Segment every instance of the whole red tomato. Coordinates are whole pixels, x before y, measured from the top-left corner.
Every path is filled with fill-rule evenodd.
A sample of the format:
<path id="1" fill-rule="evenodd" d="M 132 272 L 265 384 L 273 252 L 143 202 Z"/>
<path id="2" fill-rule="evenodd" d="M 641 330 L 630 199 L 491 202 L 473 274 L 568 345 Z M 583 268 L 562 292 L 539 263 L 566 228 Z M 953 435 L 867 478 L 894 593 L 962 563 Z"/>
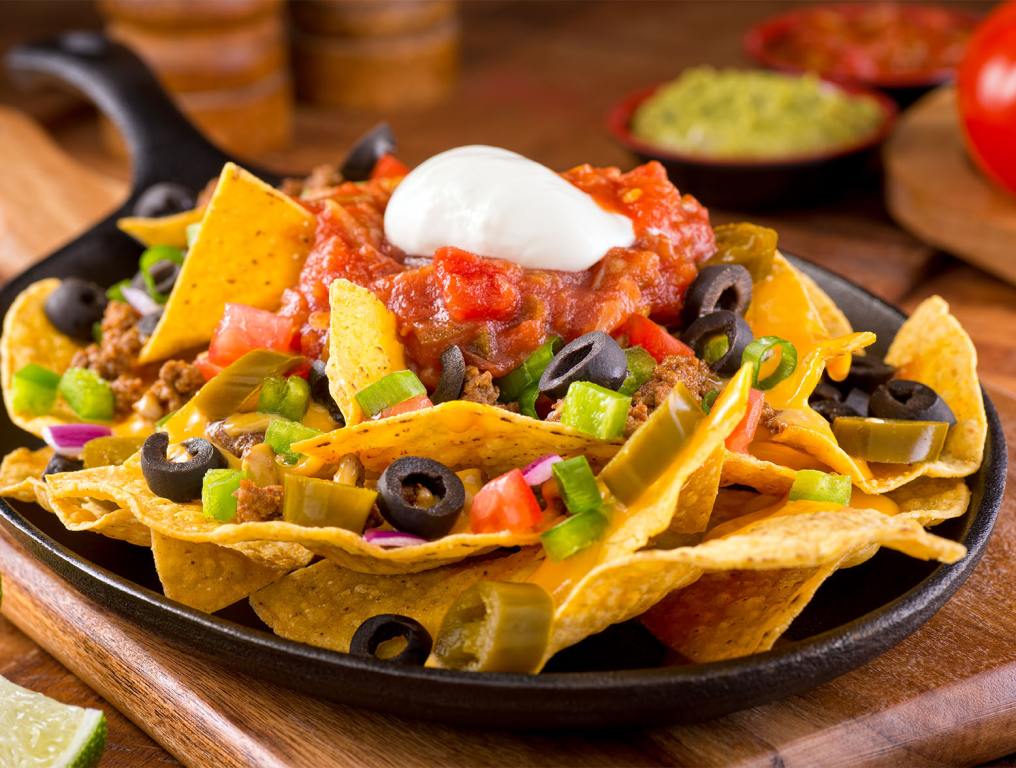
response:
<path id="1" fill-rule="evenodd" d="M 971 153 L 985 174 L 1016 195 L 1016 0 L 1010 0 L 994 11 L 977 29 L 969 42 L 967 50 L 958 72 L 958 93 L 960 114 Z"/>

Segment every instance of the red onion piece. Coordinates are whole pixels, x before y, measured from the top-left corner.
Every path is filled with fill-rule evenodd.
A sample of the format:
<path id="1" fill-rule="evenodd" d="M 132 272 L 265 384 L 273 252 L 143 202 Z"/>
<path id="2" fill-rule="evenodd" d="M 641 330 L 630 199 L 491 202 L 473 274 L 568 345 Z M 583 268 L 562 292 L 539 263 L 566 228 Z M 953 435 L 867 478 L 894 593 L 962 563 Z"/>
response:
<path id="1" fill-rule="evenodd" d="M 553 464 L 562 461 L 562 457 L 555 454 L 552 454 L 541 457 L 530 464 L 523 470 L 523 475 L 528 485 L 533 486 L 541 485 L 551 479 L 552 475 L 552 468 Z"/>
<path id="2" fill-rule="evenodd" d="M 426 539 L 410 534 L 397 531 L 390 531 L 378 529 L 369 529 L 362 534 L 365 541 L 384 548 L 393 548 L 418 545 L 426 542 Z"/>
<path id="3" fill-rule="evenodd" d="M 112 435 L 112 430 L 107 426 L 94 424 L 81 423 L 49 426 L 43 428 L 43 436 L 46 443 L 53 448 L 55 452 L 64 456 L 76 458 L 80 457 L 85 443 L 93 439 Z"/>
<path id="4" fill-rule="evenodd" d="M 128 304 L 143 316 L 160 310 L 161 306 L 150 297 L 146 291 L 130 286 L 124 286 L 121 291 Z"/>

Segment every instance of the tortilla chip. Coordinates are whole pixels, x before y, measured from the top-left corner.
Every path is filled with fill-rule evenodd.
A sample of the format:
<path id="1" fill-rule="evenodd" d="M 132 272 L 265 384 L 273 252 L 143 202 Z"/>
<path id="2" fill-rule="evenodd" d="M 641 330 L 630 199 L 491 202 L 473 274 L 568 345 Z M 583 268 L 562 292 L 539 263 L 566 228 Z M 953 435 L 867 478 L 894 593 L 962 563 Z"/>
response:
<path id="1" fill-rule="evenodd" d="M 20 447 L 5 456 L 0 464 L 0 497 L 11 498 L 25 502 L 35 502 L 37 497 L 35 486 L 40 483 L 42 474 L 53 455 L 53 449 L 48 447 L 32 450 Z"/>
<path id="2" fill-rule="evenodd" d="M 886 361 L 897 367 L 897 376 L 922 382 L 933 388 L 949 405 L 957 419 L 957 424 L 951 428 L 941 455 L 936 461 L 907 465 L 873 464 L 851 457 L 839 448 L 827 422 L 808 408 L 778 414 L 778 420 L 787 424 L 786 428 L 771 439 L 807 452 L 836 472 L 849 475 L 857 486 L 869 493 L 881 493 L 898 488 L 918 477 L 965 477 L 976 471 L 982 460 L 987 424 L 980 388 L 976 373 L 977 358 L 974 346 L 958 322 L 948 311 L 948 306 L 940 297 L 931 297 L 923 302 L 903 325 L 890 346 Z"/>
<path id="3" fill-rule="evenodd" d="M 886 497 L 898 506 L 897 516 L 907 517 L 915 520 L 926 527 L 963 515 L 967 510 L 971 497 L 970 490 L 962 479 L 921 477 L 888 493 Z"/>
<path id="4" fill-rule="evenodd" d="M 207 343 L 222 315 L 225 302 L 234 301 L 264 309 L 276 309 L 283 291 L 297 282 L 303 263 L 312 245 L 315 223 L 314 216 L 293 200 L 232 163 L 226 163 L 204 216 L 198 236 L 190 250 L 157 327 L 141 351 L 140 363 L 150 363 Z"/>
<path id="5" fill-rule="evenodd" d="M 344 279 L 336 279 L 329 287 L 330 313 L 329 357 L 326 368 L 330 392 L 343 415 L 347 425 L 355 425 L 363 421 L 364 415 L 354 396 L 359 391 L 390 373 L 406 368 L 402 345 L 398 337 L 395 315 L 369 290 Z"/>
<path id="6" fill-rule="evenodd" d="M 795 268 L 797 276 L 823 324 L 828 337 L 835 337 L 844 336 L 852 333 L 853 329 L 850 322 L 842 311 L 817 283 L 806 273 Z"/>
<path id="7" fill-rule="evenodd" d="M 796 475 L 796 470 L 773 462 L 764 460 L 750 454 L 726 451 L 722 465 L 721 486 L 744 485 L 766 494 L 783 495 L 789 492 Z"/>
<path id="8" fill-rule="evenodd" d="M 306 549 L 348 568 L 366 573 L 394 574 L 424 571 L 491 551 L 496 548 L 537 543 L 537 532 L 518 534 L 507 531 L 479 534 L 466 533 L 452 534 L 435 541 L 396 549 L 385 549 L 366 542 L 361 535 L 344 529 L 307 527 L 279 520 L 238 524 L 224 523 L 209 519 L 203 513 L 200 503 L 175 503 L 151 493 L 136 462 L 130 461 L 119 467 L 105 467 L 48 477 L 49 491 L 54 500 L 67 497 L 88 497 L 112 501 L 129 509 L 139 522 L 156 533 L 183 541 L 213 544 L 234 549 L 259 562 L 288 564 L 300 559 Z"/>
<path id="9" fill-rule="evenodd" d="M 594 464 L 605 462 L 617 452 L 621 441 L 603 442 L 559 423 L 541 421 L 485 404 L 458 400 L 380 420 L 363 422 L 293 444 L 294 450 L 326 462 L 335 462 L 345 454 L 356 453 L 369 471 L 380 472 L 398 457 L 412 455 L 437 460 L 455 469 L 480 468 L 491 477 L 526 465 L 537 458 L 554 452 L 565 457 L 583 454 Z"/>
<path id="10" fill-rule="evenodd" d="M 187 247 L 187 227 L 202 220 L 205 208 L 196 208 L 163 217 L 125 217 L 117 221 L 118 228 L 145 246 L 168 245 L 183 249 Z"/>
<path id="11" fill-rule="evenodd" d="M 540 550 L 529 548 L 508 556 L 477 559 L 412 575 L 367 575 L 346 569 L 332 562 L 322 561 L 284 577 L 254 594 L 249 602 L 263 621 L 282 637 L 346 653 L 352 636 L 363 621 L 378 614 L 395 614 L 408 616 L 420 622 L 435 637 L 444 615 L 460 594 L 480 580 L 519 580 L 528 575 L 538 562 Z"/>
<path id="12" fill-rule="evenodd" d="M 180 541 L 155 533 L 152 537 L 152 551 L 157 571 L 166 597 L 201 611 L 213 613 L 237 602 L 286 574 L 286 569 L 272 568 L 256 562 L 233 550 L 215 545 Z"/>

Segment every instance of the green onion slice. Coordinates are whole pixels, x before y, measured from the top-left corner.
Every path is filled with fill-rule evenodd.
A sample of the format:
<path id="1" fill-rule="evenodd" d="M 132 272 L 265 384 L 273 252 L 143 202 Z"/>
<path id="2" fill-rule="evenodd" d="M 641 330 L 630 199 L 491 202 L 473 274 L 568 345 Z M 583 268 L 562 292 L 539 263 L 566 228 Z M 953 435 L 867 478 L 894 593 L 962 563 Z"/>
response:
<path id="1" fill-rule="evenodd" d="M 623 434 L 631 401 L 631 397 L 612 391 L 594 383 L 579 381 L 571 384 L 565 397 L 561 417 L 561 423 L 603 440 L 615 439 Z"/>
<path id="2" fill-rule="evenodd" d="M 705 393 L 702 399 L 702 411 L 707 414 L 711 412 L 712 407 L 720 393 L 720 391 L 715 389 Z"/>
<path id="3" fill-rule="evenodd" d="M 818 470 L 804 469 L 796 472 L 794 481 L 789 493 L 789 501 L 806 500 L 835 503 L 842 506 L 848 504 L 851 496 L 852 484 L 849 476 L 831 473 L 825 473 Z"/>
<path id="4" fill-rule="evenodd" d="M 366 415 L 371 417 L 378 414 L 385 409 L 403 402 L 414 397 L 426 394 L 426 389 L 415 373 L 409 370 L 400 370 L 387 375 L 356 393 L 355 398 Z"/>
<path id="5" fill-rule="evenodd" d="M 203 514 L 208 518 L 223 522 L 233 522 L 237 512 L 237 500 L 234 494 L 239 488 L 241 480 L 245 477 L 244 472 L 234 469 L 209 469 L 203 477 L 201 497 Z"/>
<path id="6" fill-rule="evenodd" d="M 115 398 L 109 383 L 90 370 L 82 368 L 70 368 L 61 377 L 58 390 L 76 415 L 83 419 L 106 421 L 113 419 L 115 408 Z"/>
<path id="7" fill-rule="evenodd" d="M 165 303 L 168 298 L 168 294 L 163 294 L 156 290 L 155 281 L 150 272 L 151 268 L 160 261 L 169 261 L 179 265 L 183 265 L 184 255 L 181 249 L 167 245 L 157 245 L 148 248 L 142 253 L 139 264 L 141 273 L 148 293 L 157 303 Z"/>
<path id="8" fill-rule="evenodd" d="M 60 381 L 60 376 L 55 372 L 33 363 L 25 366 L 15 373 L 12 380 L 11 406 L 14 412 L 38 416 L 48 414 L 51 410 L 55 402 Z"/>
<path id="9" fill-rule="evenodd" d="M 127 302 L 121 290 L 125 287 L 129 287 L 131 283 L 131 279 L 125 279 L 119 281 L 108 288 L 106 292 L 107 299 L 116 301 Z"/>
<path id="10" fill-rule="evenodd" d="M 633 395 L 652 375 L 656 366 L 656 360 L 642 346 L 635 346 L 624 349 L 628 367 L 628 374 L 618 391 L 625 395 Z"/>
<path id="11" fill-rule="evenodd" d="M 742 364 L 750 362 L 753 366 L 753 387 L 762 390 L 771 389 L 792 374 L 797 367 L 798 357 L 796 348 L 791 342 L 776 336 L 763 336 L 751 342 L 745 349 L 742 356 Z M 759 379 L 761 367 L 764 361 L 768 359 L 777 347 L 780 352 L 780 359 L 776 369 L 773 373 L 763 379 Z"/>
<path id="12" fill-rule="evenodd" d="M 538 383 L 543 372 L 552 359 L 556 351 L 560 348 L 562 341 L 560 337 L 555 336 L 550 338 L 534 350 L 522 364 L 495 382 L 500 390 L 500 398 L 502 402 L 512 402 L 520 399 L 528 388 Z"/>
<path id="13" fill-rule="evenodd" d="M 594 510 L 567 517 L 541 535 L 541 542 L 549 558 L 556 561 L 563 560 L 577 553 L 599 540 L 607 527 L 608 521 L 606 515 Z"/>
<path id="14" fill-rule="evenodd" d="M 599 508 L 602 503 L 602 497 L 595 477 L 585 456 L 577 456 L 553 464 L 551 469 L 566 507 L 572 515 L 579 515 Z"/>

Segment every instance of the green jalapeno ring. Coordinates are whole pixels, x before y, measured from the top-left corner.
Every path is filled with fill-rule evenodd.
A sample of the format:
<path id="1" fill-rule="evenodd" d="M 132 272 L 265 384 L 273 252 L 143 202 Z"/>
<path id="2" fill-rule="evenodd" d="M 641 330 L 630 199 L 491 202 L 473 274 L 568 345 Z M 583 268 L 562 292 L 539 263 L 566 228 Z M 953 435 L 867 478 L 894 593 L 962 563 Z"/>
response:
<path id="1" fill-rule="evenodd" d="M 753 388 L 761 390 L 768 390 L 774 387 L 792 374 L 797 367 L 798 357 L 796 348 L 791 342 L 776 336 L 763 336 L 750 343 L 745 349 L 742 356 L 742 364 L 751 363 L 753 367 Z M 780 351 L 780 359 L 775 371 L 763 379 L 759 379 L 762 364 L 772 353 L 777 347 Z"/>

